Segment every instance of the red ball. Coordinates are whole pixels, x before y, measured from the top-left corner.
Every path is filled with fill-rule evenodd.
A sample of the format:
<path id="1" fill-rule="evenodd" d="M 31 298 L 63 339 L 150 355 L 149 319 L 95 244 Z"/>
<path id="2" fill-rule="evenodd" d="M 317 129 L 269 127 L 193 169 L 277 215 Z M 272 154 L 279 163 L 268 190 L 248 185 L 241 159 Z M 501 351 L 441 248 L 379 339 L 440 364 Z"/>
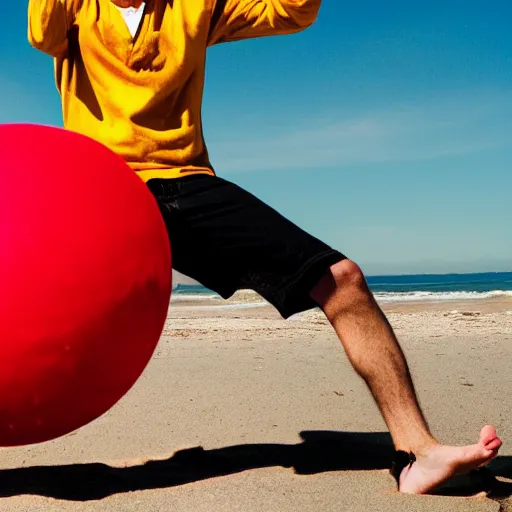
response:
<path id="1" fill-rule="evenodd" d="M 160 338 L 168 310 L 172 284 L 171 253 L 167 232 L 156 201 L 140 178 L 115 154 L 97 142 L 78 134 L 57 128 L 32 125 L 0 125 L 0 446 L 26 445 L 54 439 L 89 423 L 107 411 L 129 391 L 146 367 Z"/>

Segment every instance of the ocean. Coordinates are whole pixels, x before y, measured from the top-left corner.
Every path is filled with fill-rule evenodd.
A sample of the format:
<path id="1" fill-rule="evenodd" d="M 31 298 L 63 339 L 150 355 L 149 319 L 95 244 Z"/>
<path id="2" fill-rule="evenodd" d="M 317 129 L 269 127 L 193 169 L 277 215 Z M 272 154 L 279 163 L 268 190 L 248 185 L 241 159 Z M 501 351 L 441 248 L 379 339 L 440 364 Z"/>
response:
<path id="1" fill-rule="evenodd" d="M 366 278 L 372 291 L 379 302 L 387 303 L 417 301 L 433 301 L 437 302 L 455 300 L 471 300 L 486 299 L 512 296 L 512 272 L 491 272 L 489 273 L 405 275 L 370 276 Z M 178 301 L 204 299 L 217 297 L 212 291 L 199 285 L 177 285 L 173 291 L 173 298 Z"/>

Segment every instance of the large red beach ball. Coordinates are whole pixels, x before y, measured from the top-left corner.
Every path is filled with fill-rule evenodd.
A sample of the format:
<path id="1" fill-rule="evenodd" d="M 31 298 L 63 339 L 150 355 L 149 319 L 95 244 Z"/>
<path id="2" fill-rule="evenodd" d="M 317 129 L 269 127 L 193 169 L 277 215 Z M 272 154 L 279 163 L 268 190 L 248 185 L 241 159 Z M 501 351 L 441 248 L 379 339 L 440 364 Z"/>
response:
<path id="1" fill-rule="evenodd" d="M 0 446 L 26 445 L 54 439 L 89 423 L 107 411 L 125 395 L 139 378 L 150 360 L 162 332 L 169 304 L 172 277 L 170 244 L 163 220 L 155 200 L 141 179 L 116 155 L 96 141 L 59 128 L 22 124 L 0 125 Z"/>

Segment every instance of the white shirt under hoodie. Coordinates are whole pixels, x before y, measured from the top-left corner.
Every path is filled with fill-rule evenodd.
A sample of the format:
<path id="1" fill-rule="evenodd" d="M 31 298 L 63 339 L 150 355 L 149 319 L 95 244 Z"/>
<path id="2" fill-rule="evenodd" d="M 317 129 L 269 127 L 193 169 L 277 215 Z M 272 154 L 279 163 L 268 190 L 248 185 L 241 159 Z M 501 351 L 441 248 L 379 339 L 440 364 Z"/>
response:
<path id="1" fill-rule="evenodd" d="M 114 4 L 119 11 L 123 17 L 130 32 L 133 38 L 134 38 L 137 32 L 143 16 L 145 7 L 145 3 L 143 1 L 138 8 L 132 6 L 124 8 L 118 6 Z"/>

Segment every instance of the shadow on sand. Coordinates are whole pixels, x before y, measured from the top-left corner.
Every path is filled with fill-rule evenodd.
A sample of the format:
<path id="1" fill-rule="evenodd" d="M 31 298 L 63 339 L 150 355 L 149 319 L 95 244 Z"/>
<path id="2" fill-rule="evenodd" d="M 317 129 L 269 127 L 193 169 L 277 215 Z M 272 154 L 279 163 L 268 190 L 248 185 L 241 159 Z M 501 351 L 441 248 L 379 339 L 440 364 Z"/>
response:
<path id="1" fill-rule="evenodd" d="M 301 433 L 302 442 L 294 445 L 280 444 L 247 444 L 209 450 L 200 447 L 178 451 L 166 460 L 147 461 L 143 464 L 126 467 L 114 467 L 99 463 L 53 466 L 30 467 L 0 470 L 0 498 L 28 494 L 73 501 L 87 501 L 101 499 L 111 495 L 133 491 L 173 487 L 210 478 L 233 474 L 257 468 L 276 467 L 292 468 L 298 474 L 314 474 L 331 471 L 386 470 L 390 467 L 393 453 L 393 447 L 388 433 L 357 433 L 322 431 L 307 431 Z M 436 494 L 456 496 L 470 496 L 485 490 L 491 498 L 500 500 L 512 496 L 512 483 L 500 481 L 494 477 L 512 478 L 512 457 L 498 457 L 490 467 L 490 472 L 484 472 L 484 478 L 465 478 L 454 480 Z"/>

